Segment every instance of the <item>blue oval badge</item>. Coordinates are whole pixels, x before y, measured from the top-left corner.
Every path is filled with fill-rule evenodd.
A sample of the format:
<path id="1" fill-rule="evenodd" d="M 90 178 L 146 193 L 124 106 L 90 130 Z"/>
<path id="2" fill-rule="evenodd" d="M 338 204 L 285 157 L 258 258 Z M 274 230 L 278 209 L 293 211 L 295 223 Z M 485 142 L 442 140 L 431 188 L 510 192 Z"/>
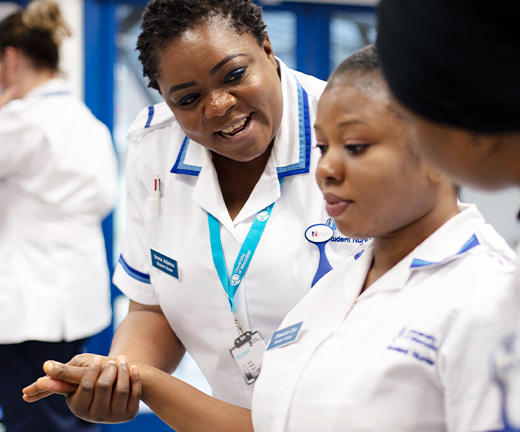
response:
<path id="1" fill-rule="evenodd" d="M 315 224 L 307 228 L 305 232 L 305 236 L 308 241 L 314 243 L 325 243 L 329 241 L 332 237 L 334 232 L 332 228 L 325 224 Z"/>

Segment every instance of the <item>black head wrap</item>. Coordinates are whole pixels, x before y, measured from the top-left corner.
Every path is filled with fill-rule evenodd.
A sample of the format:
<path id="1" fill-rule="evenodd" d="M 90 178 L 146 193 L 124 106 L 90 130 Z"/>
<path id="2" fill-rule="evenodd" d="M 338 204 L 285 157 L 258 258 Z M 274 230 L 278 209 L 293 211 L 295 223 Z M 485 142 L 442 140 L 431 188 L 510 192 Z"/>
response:
<path id="1" fill-rule="evenodd" d="M 396 98 L 406 107 L 417 114 L 432 121 L 473 131 L 486 133 L 516 131 L 520 130 L 520 0 L 382 0 L 378 8 L 378 31 L 377 46 L 383 71 L 390 87 Z"/>

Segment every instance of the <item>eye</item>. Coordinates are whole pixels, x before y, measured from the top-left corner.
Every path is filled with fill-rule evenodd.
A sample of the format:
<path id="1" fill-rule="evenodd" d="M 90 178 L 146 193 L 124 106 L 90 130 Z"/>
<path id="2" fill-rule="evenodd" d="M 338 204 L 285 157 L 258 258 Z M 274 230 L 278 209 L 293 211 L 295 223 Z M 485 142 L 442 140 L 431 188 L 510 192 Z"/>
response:
<path id="1" fill-rule="evenodd" d="M 227 82 L 236 82 L 241 80 L 245 74 L 247 67 L 242 67 L 234 70 L 227 74 L 226 75 L 224 81 Z"/>
<path id="2" fill-rule="evenodd" d="M 322 156 L 325 154 L 328 148 L 328 146 L 327 144 L 317 143 L 316 146 L 319 150 Z"/>
<path id="3" fill-rule="evenodd" d="M 187 106 L 193 104 L 198 98 L 198 94 L 189 94 L 180 99 L 178 103 L 176 103 L 180 106 Z"/>
<path id="4" fill-rule="evenodd" d="M 369 145 L 370 144 L 348 144 L 344 146 L 348 153 L 353 156 L 358 156 L 364 153 L 368 149 Z"/>

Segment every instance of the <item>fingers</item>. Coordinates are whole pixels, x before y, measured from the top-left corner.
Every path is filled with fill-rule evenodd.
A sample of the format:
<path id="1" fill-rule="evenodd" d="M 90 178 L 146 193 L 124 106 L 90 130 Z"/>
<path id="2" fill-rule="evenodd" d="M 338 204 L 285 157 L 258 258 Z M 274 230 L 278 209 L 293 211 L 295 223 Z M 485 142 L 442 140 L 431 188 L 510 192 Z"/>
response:
<path id="1" fill-rule="evenodd" d="M 95 420 L 105 420 L 110 418 L 112 396 L 112 392 L 118 373 L 117 363 L 113 360 L 109 360 L 102 369 L 95 384 L 94 391 L 94 397 L 90 409 L 91 415 L 94 415 Z"/>
<path id="2" fill-rule="evenodd" d="M 138 413 L 140 400 L 142 395 L 142 384 L 137 366 L 133 365 L 130 370 L 131 382 L 131 393 L 128 402 L 127 408 L 128 412 L 133 414 L 132 418 Z"/>
<path id="3" fill-rule="evenodd" d="M 112 403 L 112 410 L 117 413 L 118 412 L 123 413 L 127 411 L 127 409 L 130 393 L 130 380 L 129 376 L 128 359 L 123 355 L 118 356 L 118 370 L 117 381 L 114 390 L 114 397 Z"/>
<path id="4" fill-rule="evenodd" d="M 23 399 L 27 402 L 34 402 L 41 399 L 56 393 L 67 395 L 75 391 L 77 385 L 57 380 L 47 376 L 45 377 L 41 377 L 36 381 L 30 385 L 22 389 L 23 395 Z"/>
<path id="5" fill-rule="evenodd" d="M 102 367 L 101 357 L 96 356 L 92 365 L 87 368 L 75 393 L 71 396 L 67 398 L 67 403 L 72 412 L 77 416 L 84 419 L 91 419 L 89 417 L 91 405 L 94 399 L 94 394 L 97 380 L 101 373 Z"/>
<path id="6" fill-rule="evenodd" d="M 84 376 L 88 369 L 89 368 L 82 367 L 72 366 L 55 361 L 50 360 L 45 362 L 43 368 L 47 375 L 51 377 L 59 380 L 77 384 L 81 383 Z M 100 362 L 102 360 L 98 357 Z"/>

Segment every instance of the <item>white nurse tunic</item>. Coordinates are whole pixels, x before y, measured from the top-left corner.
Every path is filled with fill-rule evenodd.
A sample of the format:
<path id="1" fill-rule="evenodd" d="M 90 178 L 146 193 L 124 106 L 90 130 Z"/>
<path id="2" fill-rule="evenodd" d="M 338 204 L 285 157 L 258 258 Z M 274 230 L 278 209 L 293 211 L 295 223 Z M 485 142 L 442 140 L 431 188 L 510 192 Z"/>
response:
<path id="1" fill-rule="evenodd" d="M 253 402 L 253 419 L 256 432 L 409 431 L 491 431 L 501 426 L 499 395 L 488 374 L 488 359 L 491 348 L 500 336 L 500 307 L 508 295 L 507 285 L 514 273 L 514 255 L 505 242 L 483 219 L 474 206 L 470 206 L 447 222 L 394 267 L 359 295 L 372 259 L 371 247 L 327 274 L 281 324 L 280 329 L 302 322 L 299 337 L 293 344 L 266 350 L 262 372 L 256 385 Z"/>

